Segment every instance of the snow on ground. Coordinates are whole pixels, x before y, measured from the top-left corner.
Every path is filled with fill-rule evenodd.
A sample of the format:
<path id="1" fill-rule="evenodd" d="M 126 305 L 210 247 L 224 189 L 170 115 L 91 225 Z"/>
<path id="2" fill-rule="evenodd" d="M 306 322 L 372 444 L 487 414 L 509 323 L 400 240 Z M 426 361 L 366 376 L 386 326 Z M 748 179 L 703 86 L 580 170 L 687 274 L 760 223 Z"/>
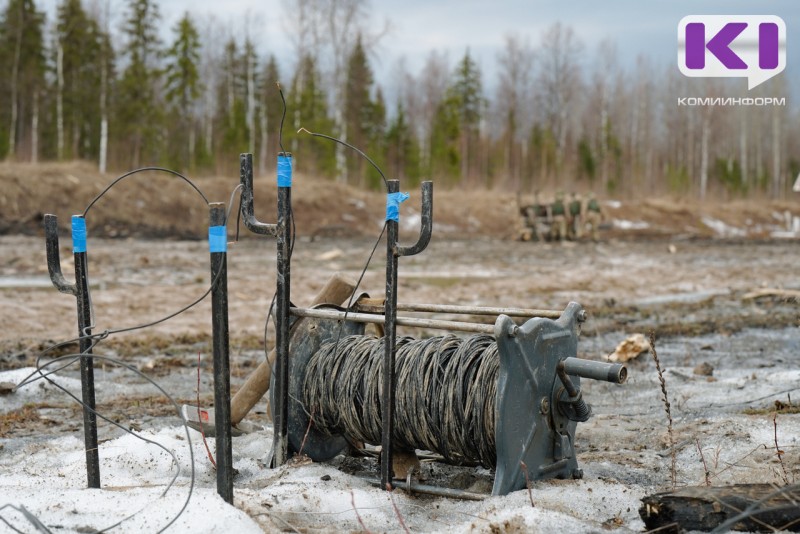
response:
<path id="1" fill-rule="evenodd" d="M 670 472 L 665 420 L 657 376 L 647 356 L 630 363 L 630 380 L 623 386 L 585 380 L 585 393 L 595 409 L 595 417 L 578 427 L 576 448 L 584 480 L 534 481 L 530 489 L 476 502 L 395 491 L 390 495 L 359 476 L 373 468 L 375 460 L 340 457 L 331 462 L 268 469 L 266 463 L 273 436 L 269 427 L 233 439 L 235 507 L 227 504 L 216 494 L 216 477 L 198 433 L 186 430 L 177 422 L 139 431 L 139 437 L 161 444 L 163 449 L 126 433 L 100 442 L 101 489 L 87 489 L 81 429 L 70 435 L 47 435 L 0 441 L 0 502 L 2 519 L 21 532 L 37 532 L 22 507 L 54 532 L 75 533 L 93 532 L 118 524 L 113 533 L 156 532 L 170 525 L 169 532 L 265 532 L 282 531 L 321 532 L 404 532 L 403 524 L 412 532 L 473 533 L 506 532 L 635 532 L 644 529 L 638 511 L 642 497 L 667 488 Z M 800 416 L 778 415 L 776 432 L 771 414 L 742 416 L 741 408 L 759 397 L 785 398 L 783 391 L 796 389 L 800 371 L 789 368 L 774 372 L 796 344 L 795 329 L 772 331 L 748 330 L 725 339 L 715 335 L 663 342 L 660 349 L 673 408 L 678 485 L 703 485 L 705 459 L 715 485 L 743 482 L 777 482 L 783 474 L 773 447 L 777 432 L 790 478 L 797 477 L 795 462 L 800 446 Z M 460 488 L 488 495 L 493 475 L 488 470 L 422 463 L 428 484 Z M 13 403 L 48 400 L 54 403 L 59 392 L 38 382 L 4 397 L 1 411 L 6 412 Z M 686 356 L 692 352 L 715 365 L 713 378 L 694 374 Z M 0 373 L 0 382 L 19 381 L 30 373 L 30 368 Z M 608 342 L 601 336 L 587 340 L 584 347 L 591 352 Z M 55 379 L 74 390 L 78 382 L 65 376 Z M 107 384 L 113 395 L 125 396 L 125 387 Z M 195 469 L 193 489 L 191 483 L 192 453 Z"/>
<path id="2" fill-rule="evenodd" d="M 272 435 L 267 430 L 234 439 L 234 467 L 239 471 L 235 484 L 235 507 L 227 505 L 215 492 L 215 476 L 197 432 L 191 432 L 195 464 L 195 484 L 187 509 L 181 513 L 189 495 L 191 480 L 189 448 L 183 427 L 169 427 L 157 432 L 143 431 L 141 436 L 175 452 L 181 468 L 174 485 L 168 486 L 176 471 L 170 454 L 129 434 L 100 445 L 100 467 L 103 489 L 85 489 L 85 467 L 81 441 L 73 436 L 31 443 L 3 455 L 0 466 L 4 474 L 0 483 L 0 503 L 23 508 L 52 530 L 60 532 L 93 532 L 120 523 L 113 532 L 156 532 L 173 522 L 170 532 L 262 532 L 262 527 L 250 515 L 263 518 L 265 524 L 327 532 L 366 530 L 377 532 L 403 531 L 398 514 L 413 531 L 460 532 L 517 531 L 587 531 L 597 526 L 598 512 L 607 521 L 618 516 L 634 526 L 642 526 L 636 515 L 642 491 L 630 491 L 616 483 L 599 480 L 534 483 L 532 508 L 527 491 L 518 491 L 506 497 L 494 497 L 478 502 L 409 495 L 397 490 L 391 496 L 360 478 L 343 473 L 331 465 L 317 464 L 273 470 L 263 468 L 258 459 L 266 454 Z M 10 525 L 25 532 L 35 531 L 21 512 L 7 508 L 0 513 Z"/>

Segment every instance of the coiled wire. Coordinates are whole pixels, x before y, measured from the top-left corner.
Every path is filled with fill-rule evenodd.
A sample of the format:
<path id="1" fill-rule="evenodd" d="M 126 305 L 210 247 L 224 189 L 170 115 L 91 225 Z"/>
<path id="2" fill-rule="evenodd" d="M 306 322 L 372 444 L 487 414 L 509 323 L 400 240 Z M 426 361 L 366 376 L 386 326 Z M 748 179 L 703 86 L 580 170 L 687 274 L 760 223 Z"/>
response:
<path id="1" fill-rule="evenodd" d="M 476 335 L 465 338 L 446 335 L 421 340 L 405 337 L 398 337 L 395 364 L 396 388 L 395 421 L 393 439 L 398 448 L 409 450 L 421 449 L 439 453 L 451 464 L 480 464 L 490 469 L 496 465 L 495 427 L 496 398 L 499 364 L 497 345 L 493 336 Z M 331 434 L 343 434 L 354 440 L 374 444 L 381 443 L 381 425 L 382 363 L 385 339 L 368 336 L 348 336 L 339 341 L 324 344 L 311 358 L 306 369 L 303 392 L 306 411 L 312 414 L 316 428 Z"/>

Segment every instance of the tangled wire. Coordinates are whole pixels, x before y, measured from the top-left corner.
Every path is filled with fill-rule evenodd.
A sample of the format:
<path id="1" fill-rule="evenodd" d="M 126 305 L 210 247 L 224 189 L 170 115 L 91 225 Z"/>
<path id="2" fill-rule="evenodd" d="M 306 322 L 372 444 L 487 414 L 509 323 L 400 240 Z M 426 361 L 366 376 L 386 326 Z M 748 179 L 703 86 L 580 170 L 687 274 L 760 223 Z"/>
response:
<path id="1" fill-rule="evenodd" d="M 420 449 L 437 452 L 452 464 L 480 464 L 489 469 L 496 465 L 496 448 L 494 439 L 496 396 L 499 367 L 498 349 L 494 337 L 485 335 L 475 335 L 464 339 L 450 335 L 420 340 L 404 337 L 397 338 L 395 422 L 393 440 L 397 447 L 408 450 Z M 385 339 L 367 336 L 348 336 L 339 341 L 325 344 L 312 356 L 307 367 L 304 385 L 304 401 L 307 412 L 311 413 L 317 428 L 330 434 L 343 434 L 354 440 L 375 444 L 381 441 L 381 422 L 382 362 Z"/>

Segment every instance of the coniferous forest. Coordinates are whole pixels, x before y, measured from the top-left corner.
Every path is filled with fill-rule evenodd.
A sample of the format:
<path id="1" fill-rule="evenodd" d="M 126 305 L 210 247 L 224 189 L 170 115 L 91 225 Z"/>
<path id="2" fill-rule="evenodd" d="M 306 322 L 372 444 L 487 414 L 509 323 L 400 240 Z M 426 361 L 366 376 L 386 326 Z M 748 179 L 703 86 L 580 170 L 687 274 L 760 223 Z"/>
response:
<path id="1" fill-rule="evenodd" d="M 293 57 L 279 59 L 261 49 L 251 32 L 225 28 L 209 16 L 195 18 L 188 12 L 166 32 L 157 0 L 127 0 L 115 4 L 113 18 L 106 2 L 60 0 L 54 20 L 49 20 L 34 0 L 7 0 L 0 4 L 0 160 L 23 162 L 83 160 L 94 162 L 101 172 L 116 172 L 146 165 L 160 165 L 191 173 L 211 174 L 231 171 L 241 152 L 254 152 L 259 173 L 271 171 L 278 150 L 278 132 L 284 109 L 276 84 L 280 82 L 287 104 L 282 148 L 295 153 L 298 171 L 367 188 L 379 187 L 378 174 L 363 160 L 341 146 L 297 131 L 300 127 L 340 138 L 366 152 L 389 175 L 411 184 L 431 178 L 443 186 L 496 187 L 522 192 L 574 188 L 632 197 L 659 193 L 694 198 L 787 197 L 800 168 L 800 134 L 787 76 L 780 75 L 748 93 L 742 80 L 684 78 L 674 64 L 662 65 L 642 56 L 632 65 L 623 65 L 613 41 L 607 40 L 590 50 L 569 25 L 556 22 L 540 35 L 508 34 L 496 57 L 496 76 L 489 85 L 468 49 L 456 59 L 432 49 L 419 72 L 410 72 L 400 60 L 390 81 L 376 81 L 373 62 L 384 30 L 366 25 L 371 8 L 367 0 L 285 0 L 292 13 Z M 783 98 L 782 105 L 679 105 L 680 96 L 696 98 Z"/>

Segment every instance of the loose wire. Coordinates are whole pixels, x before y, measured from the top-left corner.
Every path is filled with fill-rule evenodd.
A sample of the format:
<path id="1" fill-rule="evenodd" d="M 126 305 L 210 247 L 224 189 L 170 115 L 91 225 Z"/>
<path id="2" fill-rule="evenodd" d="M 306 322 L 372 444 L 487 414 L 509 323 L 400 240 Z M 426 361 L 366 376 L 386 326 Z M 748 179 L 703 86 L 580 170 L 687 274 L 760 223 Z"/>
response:
<path id="1" fill-rule="evenodd" d="M 82 329 L 80 337 L 52 345 L 39 353 L 36 360 L 36 370 L 15 386 L 16 390 L 42 378 L 66 394 L 86 410 L 103 420 L 147 443 L 159 447 L 171 456 L 177 468 L 175 474 L 162 494 L 162 498 L 171 489 L 180 474 L 180 464 L 175 453 L 157 442 L 144 437 L 105 416 L 50 378 L 52 374 L 65 368 L 84 358 L 95 359 L 119 365 L 137 374 L 149 382 L 171 402 L 183 424 L 186 433 L 190 456 L 191 474 L 191 481 L 187 497 L 182 507 L 166 526 L 157 532 L 162 532 L 171 526 L 186 511 L 193 492 L 195 480 L 195 464 L 189 428 L 179 406 L 172 396 L 168 393 L 152 379 L 137 369 L 115 358 L 90 353 L 101 341 L 114 334 L 147 328 L 164 322 L 187 311 L 206 298 L 220 280 L 220 271 L 211 282 L 209 289 L 197 300 L 175 312 L 155 321 L 131 327 L 105 330 L 101 333 L 89 334 L 89 330 L 95 328 L 92 300 L 89 293 L 90 310 L 90 325 Z M 123 179 L 133 174 L 147 170 L 157 170 L 171 173 L 183 179 L 193 187 L 208 205 L 208 199 L 191 181 L 179 173 L 167 169 L 157 168 L 144 168 L 129 172 L 116 179 L 91 201 L 84 212 L 84 218 L 96 202 L 106 194 L 109 190 Z M 90 345 L 83 352 L 63 355 L 45 363 L 40 362 L 45 354 L 60 347 L 87 339 L 91 340 Z M 23 507 L 21 513 L 42 532 L 50 532 L 40 521 Z M 242 186 L 238 185 L 232 191 L 226 212 L 225 221 L 226 226 L 231 212 L 236 192 Z M 145 507 L 114 524 L 100 531 L 105 532 L 114 528 L 148 508 Z M 18 530 L 0 516 L 1 520 L 16 532 Z M 50 366 L 61 364 L 55 369 L 46 371 Z M 19 511 L 21 510 L 11 505 L 6 505 Z"/>
<path id="2" fill-rule="evenodd" d="M 305 132 L 313 136 L 327 139 L 333 141 L 349 148 L 355 151 L 369 162 L 377 171 L 380 175 L 385 185 L 388 191 L 388 185 L 387 180 L 384 174 L 377 164 L 368 156 L 362 151 L 356 147 L 340 139 L 324 134 L 312 132 L 302 126 L 298 131 L 298 133 Z"/>
<path id="3" fill-rule="evenodd" d="M 190 458 L 190 480 L 189 491 L 182 507 L 166 526 L 157 532 L 162 532 L 171 526 L 185 512 L 193 493 L 195 481 L 195 469 L 194 454 L 188 425 L 177 402 L 167 391 L 151 378 L 134 367 L 116 358 L 96 354 L 74 353 L 55 358 L 42 364 L 37 357 L 36 370 L 15 387 L 20 388 L 42 378 L 31 379 L 36 373 L 40 373 L 44 369 L 61 361 L 69 359 L 71 364 L 77 359 L 86 358 L 109 362 L 124 368 L 143 378 L 155 387 L 173 406 L 184 427 L 186 435 Z M 161 497 L 165 496 L 175 483 L 181 472 L 180 463 L 174 452 L 163 445 L 134 432 L 115 421 L 105 416 L 94 408 L 88 405 L 72 393 L 49 377 L 47 373 L 40 376 L 70 397 L 84 409 L 125 432 L 146 443 L 157 446 L 171 456 L 176 468 L 174 475 L 167 486 L 161 494 Z M 97 532 L 105 532 L 114 528 L 145 510 L 150 504 L 110 526 Z"/>
<path id="4" fill-rule="evenodd" d="M 114 180 L 91 201 L 83 212 L 84 219 L 94 204 L 98 201 L 110 190 L 125 178 L 138 173 L 149 171 L 162 172 L 174 175 L 183 180 L 187 183 L 200 195 L 207 205 L 209 204 L 208 199 L 194 182 L 177 171 L 160 167 L 145 167 L 130 171 L 120 176 Z"/>
<path id="5" fill-rule="evenodd" d="M 279 144 L 281 152 L 285 154 L 285 151 L 282 142 L 282 134 L 284 123 L 285 118 L 287 113 L 287 106 L 285 98 L 281 87 L 279 82 L 275 82 L 277 87 L 282 101 L 283 107 L 283 111 L 280 123 L 279 130 Z"/>

